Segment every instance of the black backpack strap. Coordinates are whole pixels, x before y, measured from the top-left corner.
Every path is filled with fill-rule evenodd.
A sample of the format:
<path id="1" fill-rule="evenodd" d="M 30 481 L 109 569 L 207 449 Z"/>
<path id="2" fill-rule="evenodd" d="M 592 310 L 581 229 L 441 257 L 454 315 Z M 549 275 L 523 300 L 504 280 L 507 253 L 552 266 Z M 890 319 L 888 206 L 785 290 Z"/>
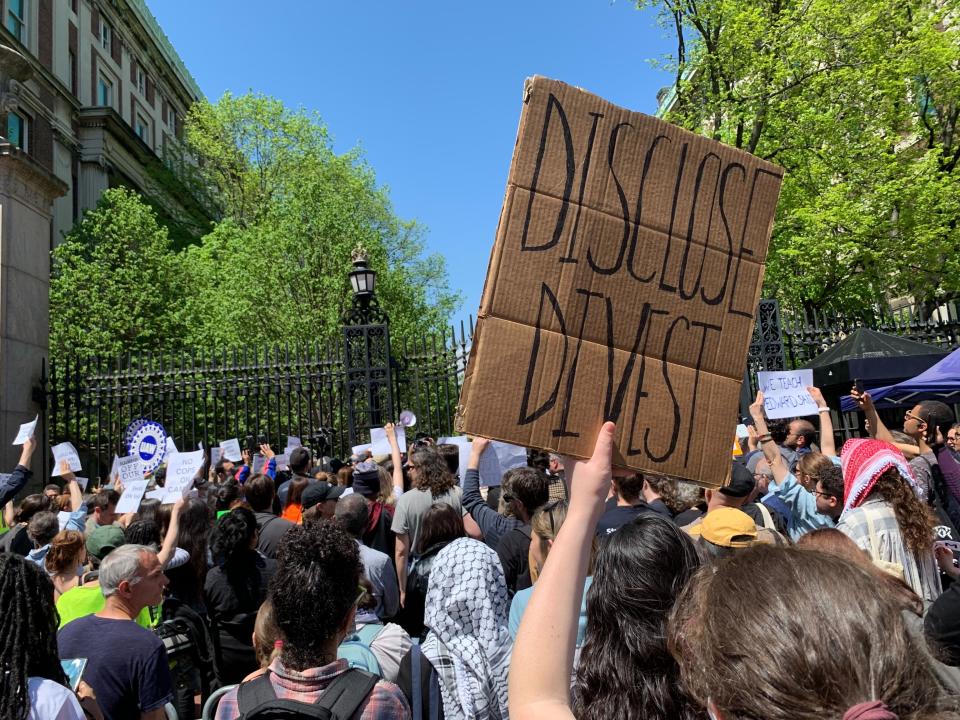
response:
<path id="1" fill-rule="evenodd" d="M 276 701 L 277 697 L 270 680 L 270 670 L 262 675 L 239 685 L 237 694 L 238 710 L 241 718 L 265 703 Z"/>
<path id="2" fill-rule="evenodd" d="M 316 705 L 329 710 L 333 718 L 340 720 L 350 720 L 371 693 L 379 680 L 377 676 L 356 668 L 350 668 L 334 680 L 324 691 Z"/>

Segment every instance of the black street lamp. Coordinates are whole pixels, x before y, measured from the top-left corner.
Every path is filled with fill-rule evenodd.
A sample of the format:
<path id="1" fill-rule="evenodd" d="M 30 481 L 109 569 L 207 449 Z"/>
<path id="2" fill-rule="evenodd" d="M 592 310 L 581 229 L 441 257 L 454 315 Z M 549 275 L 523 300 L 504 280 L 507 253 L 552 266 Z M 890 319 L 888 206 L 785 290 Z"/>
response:
<path id="1" fill-rule="evenodd" d="M 393 389 L 388 317 L 380 307 L 375 294 L 377 273 L 369 267 L 366 250 L 358 244 L 352 254 L 353 269 L 347 274 L 353 293 L 350 305 L 343 315 L 345 388 L 347 402 L 349 437 L 352 445 L 358 444 L 361 431 L 365 437 L 370 428 L 381 426 L 393 416 Z"/>

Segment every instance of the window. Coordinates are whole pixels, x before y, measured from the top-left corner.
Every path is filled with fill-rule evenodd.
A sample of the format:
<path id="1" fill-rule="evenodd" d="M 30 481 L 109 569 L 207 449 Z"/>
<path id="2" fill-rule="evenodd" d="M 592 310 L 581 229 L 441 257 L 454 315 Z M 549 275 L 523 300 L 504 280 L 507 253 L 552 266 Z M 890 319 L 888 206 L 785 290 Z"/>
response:
<path id="1" fill-rule="evenodd" d="M 175 109 L 171 107 L 168 111 L 168 117 L 167 119 L 169 128 L 175 133 L 176 129 L 177 114 Z"/>
<path id="2" fill-rule="evenodd" d="M 101 46 L 109 55 L 112 51 L 112 28 L 107 22 L 102 19 L 100 21 L 100 40 Z"/>
<path id="3" fill-rule="evenodd" d="M 9 142 L 25 151 L 28 151 L 28 119 L 23 115 L 12 111 L 8 113 L 6 137 Z"/>
<path id="4" fill-rule="evenodd" d="M 142 96 L 146 96 L 146 76 L 141 67 L 137 67 L 136 72 L 136 83 L 138 91 Z"/>
<path id="5" fill-rule="evenodd" d="M 25 42 L 25 5 L 27 0 L 8 0 L 8 7 L 6 21 L 6 27 L 21 43 Z"/>
<path id="6" fill-rule="evenodd" d="M 135 128 L 135 132 L 139 138 L 149 145 L 150 141 L 150 127 L 149 122 L 142 114 L 138 113 L 136 115 Z"/>
<path id="7" fill-rule="evenodd" d="M 77 88 L 78 70 L 76 53 L 71 50 L 68 52 L 69 60 L 69 67 L 70 89 L 73 95 L 77 97 Z"/>
<path id="8" fill-rule="evenodd" d="M 104 106 L 113 107 L 113 83 L 101 73 L 98 78 L 97 91 L 97 104 L 100 106 Z"/>

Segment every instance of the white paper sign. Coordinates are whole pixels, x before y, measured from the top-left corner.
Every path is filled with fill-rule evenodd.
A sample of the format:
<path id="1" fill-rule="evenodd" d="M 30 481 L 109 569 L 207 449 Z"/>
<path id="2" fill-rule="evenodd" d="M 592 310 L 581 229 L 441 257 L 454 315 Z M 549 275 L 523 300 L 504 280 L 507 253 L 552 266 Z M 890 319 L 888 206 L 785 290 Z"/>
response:
<path id="1" fill-rule="evenodd" d="M 166 491 L 165 488 L 160 487 L 146 493 L 145 495 L 145 499 L 153 499 L 158 500 L 162 502 Z"/>
<path id="2" fill-rule="evenodd" d="M 117 470 L 121 484 L 126 488 L 129 483 L 143 479 L 143 470 L 141 462 L 137 456 L 128 456 L 123 458 L 118 458 L 116 465 Z"/>
<path id="3" fill-rule="evenodd" d="M 352 454 L 361 457 L 362 459 L 366 459 L 367 451 L 371 449 L 372 444 L 368 443 L 352 447 Z"/>
<path id="4" fill-rule="evenodd" d="M 275 456 L 276 466 L 278 470 L 285 470 L 289 469 L 289 455 L 286 453 L 278 455 Z"/>
<path id="5" fill-rule="evenodd" d="M 18 433 L 12 444 L 15 445 L 23 445 L 26 441 L 34 436 L 35 430 L 38 420 L 38 415 L 33 421 L 20 425 Z"/>
<path id="6" fill-rule="evenodd" d="M 749 432 L 745 424 L 738 424 L 736 428 L 736 437 L 742 439 L 749 438 Z"/>
<path id="7" fill-rule="evenodd" d="M 128 483 L 124 482 L 124 491 L 116 507 L 116 512 L 119 514 L 132 513 L 137 511 L 142 500 L 148 484 L 148 480 L 142 478 L 141 473 L 141 479 L 133 480 Z"/>
<path id="8" fill-rule="evenodd" d="M 222 448 L 218 447 L 210 447 L 210 457 L 211 465 L 216 466 L 220 461 L 222 457 L 223 453 Z"/>
<path id="9" fill-rule="evenodd" d="M 54 458 L 52 477 L 57 477 L 61 475 L 59 468 L 61 460 L 66 460 L 69 464 L 69 468 L 71 472 L 76 473 L 82 469 L 78 453 L 75 447 L 69 442 L 64 442 L 52 447 L 52 451 Z"/>
<path id="10" fill-rule="evenodd" d="M 301 441 L 299 437 L 287 436 L 286 444 L 286 448 L 290 449 L 301 446 Z"/>
<path id="11" fill-rule="evenodd" d="M 74 476 L 75 480 L 83 492 L 85 491 L 89 483 L 89 479 L 85 477 L 78 476 Z"/>
<path id="12" fill-rule="evenodd" d="M 167 436 L 166 441 L 166 453 L 168 456 L 179 452 L 172 437 Z"/>
<path id="13" fill-rule="evenodd" d="M 220 447 L 223 454 L 223 458 L 235 462 L 242 462 L 242 453 L 238 439 L 234 438 L 220 443 Z"/>
<path id="14" fill-rule="evenodd" d="M 770 419 L 778 419 L 814 415 L 818 414 L 818 407 L 805 388 L 813 385 L 813 373 L 812 369 L 790 371 L 758 372 L 758 385 L 764 396 L 764 405 L 766 416 Z"/>
<path id="15" fill-rule="evenodd" d="M 459 452 L 459 459 L 458 474 L 462 487 L 472 450 L 472 443 L 467 436 L 453 436 L 455 437 L 438 438 L 437 445 L 446 444 L 457 445 Z"/>
<path id="16" fill-rule="evenodd" d="M 391 447 L 384 428 L 372 428 L 370 432 L 371 438 L 370 448 L 371 452 L 374 456 L 391 454 Z M 395 430 L 398 445 L 401 453 L 406 452 L 407 447 L 406 443 L 405 428 L 396 425 Z"/>
<path id="17" fill-rule="evenodd" d="M 494 440 L 489 445 L 481 457 L 479 467 L 480 485 L 489 487 L 501 485 L 503 474 L 510 469 L 527 465 L 527 455 L 526 448 L 503 442 Z"/>
<path id="18" fill-rule="evenodd" d="M 204 457 L 202 450 L 185 453 L 178 453 L 169 459 L 165 482 L 165 493 L 162 500 L 164 504 L 173 503 L 184 496 L 190 490 L 194 478 L 203 465 Z"/>
<path id="19" fill-rule="evenodd" d="M 108 478 L 108 482 L 113 482 L 114 479 L 118 472 L 119 455 L 114 454 L 112 463 L 111 468 L 109 472 Z"/>

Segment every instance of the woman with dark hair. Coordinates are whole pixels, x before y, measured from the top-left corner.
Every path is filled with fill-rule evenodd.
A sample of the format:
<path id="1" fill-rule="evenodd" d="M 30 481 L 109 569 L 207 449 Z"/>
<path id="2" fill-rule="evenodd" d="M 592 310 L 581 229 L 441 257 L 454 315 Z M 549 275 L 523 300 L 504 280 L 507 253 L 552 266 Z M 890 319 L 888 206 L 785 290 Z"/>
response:
<path id="1" fill-rule="evenodd" d="M 424 620 L 428 630 L 421 650 L 439 675 L 444 717 L 448 720 L 504 720 L 508 719 L 507 685 L 512 643 L 508 628 L 509 600 L 505 577 L 497 554 L 483 542 L 462 537 L 450 543 L 437 554 L 431 573 Z"/>
<path id="2" fill-rule="evenodd" d="M 204 589 L 206 604 L 213 625 L 217 658 L 216 667 L 218 678 L 222 684 L 238 683 L 247 675 L 257 669 L 258 665 L 252 640 L 257 612 L 266 596 L 269 581 L 275 571 L 276 563 L 256 551 L 258 536 L 256 518 L 253 512 L 244 508 L 237 508 L 219 519 L 213 532 L 211 546 L 215 566 L 207 573 Z"/>
<path id="3" fill-rule="evenodd" d="M 84 720 L 86 710 L 94 717 L 101 717 L 99 709 L 91 699 L 89 687 L 81 683 L 80 691 L 86 698 L 82 707 L 76 695 L 70 691 L 67 678 L 61 665 L 57 645 L 58 616 L 53 603 L 54 587 L 50 580 L 37 565 L 9 552 L 0 555 L 0 623 L 0 677 L 0 720 Z"/>
<path id="4" fill-rule="evenodd" d="M 305 477 L 296 476 L 290 483 L 288 488 L 286 504 L 282 513 L 281 517 L 295 524 L 302 524 L 302 497 L 303 493 L 310 484 L 310 479 Z"/>
<path id="5" fill-rule="evenodd" d="M 419 541 L 402 595 L 402 603 L 403 607 L 401 624 L 411 637 L 422 637 L 425 632 L 423 621 L 425 604 L 431 570 L 438 553 L 451 542 L 465 536 L 462 520 L 454 509 L 446 503 L 433 503 L 423 517 Z"/>
<path id="6" fill-rule="evenodd" d="M 873 573 L 840 558 L 813 550 L 774 547 L 761 544 L 699 573 L 680 596 L 670 621 L 669 646 L 680 667 L 684 687 L 716 720 L 795 720 L 799 718 L 851 718 L 928 720 L 957 718 L 958 700 L 941 692 L 928 658 L 907 629 L 899 602 L 878 583 Z"/>
<path id="7" fill-rule="evenodd" d="M 203 588 L 209 565 L 209 541 L 211 530 L 211 515 L 208 505 L 198 497 L 191 497 L 186 500 L 179 514 L 179 523 L 176 547 L 186 550 L 189 554 L 189 560 L 184 564 L 166 572 L 169 582 L 167 593 L 202 616 L 207 615 L 203 600 Z"/>
<path id="8" fill-rule="evenodd" d="M 235 481 L 231 479 L 216 487 L 214 494 L 215 500 L 215 510 L 217 519 L 228 513 L 232 508 L 234 503 L 242 498 L 242 493 L 241 486 Z"/>
<path id="9" fill-rule="evenodd" d="M 27 526 L 35 514 L 46 511 L 56 511 L 50 497 L 42 493 L 27 495 L 20 504 L 15 519 L 15 523 L 4 536 L 0 545 L 0 550 L 25 556 L 35 548 L 27 533 Z"/>
<path id="10" fill-rule="evenodd" d="M 665 641 L 667 619 L 679 593 L 701 563 L 690 537 L 665 517 L 649 514 L 640 516 L 623 526 L 601 545 L 595 565 L 592 584 L 587 593 L 587 626 L 574 686 L 574 714 L 581 720 L 640 717 L 651 720 L 698 717 L 679 688 L 679 669 L 670 656 Z"/>
<path id="11" fill-rule="evenodd" d="M 394 558 L 398 577 L 398 585 L 402 591 L 406 586 L 408 567 L 413 548 L 417 548 L 424 515 L 434 503 L 443 502 L 451 505 L 462 519 L 461 491 L 443 456 L 434 448 L 426 447 L 414 451 L 408 461 L 408 470 L 414 487 L 402 495 L 397 502 L 391 526 L 396 538 Z M 380 484 L 378 472 L 377 483 L 378 489 Z"/>
<path id="12" fill-rule="evenodd" d="M 923 601 L 932 602 L 941 594 L 941 587 L 935 559 L 933 546 L 937 521 L 929 507 L 919 496 L 920 489 L 901 452 L 889 443 L 871 439 L 852 439 L 844 445 L 841 456 L 844 479 L 844 507 L 837 529 L 847 535 L 881 567 L 900 576 Z"/>

